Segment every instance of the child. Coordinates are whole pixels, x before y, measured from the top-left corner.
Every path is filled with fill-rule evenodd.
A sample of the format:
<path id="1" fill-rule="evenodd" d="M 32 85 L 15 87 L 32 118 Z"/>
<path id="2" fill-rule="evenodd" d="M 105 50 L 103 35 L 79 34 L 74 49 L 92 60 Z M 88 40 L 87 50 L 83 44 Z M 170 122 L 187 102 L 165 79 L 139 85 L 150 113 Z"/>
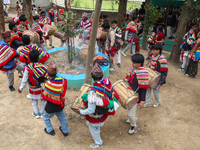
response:
<path id="1" fill-rule="evenodd" d="M 103 15 L 103 23 L 105 23 L 105 21 L 108 21 L 108 15 Z"/>
<path id="2" fill-rule="evenodd" d="M 150 59 L 152 54 L 151 53 L 152 47 L 156 42 L 155 43 L 156 37 L 156 33 L 154 32 L 152 32 L 152 36 L 147 40 L 148 46 L 148 58 L 147 56 L 146 60 Z"/>
<path id="3" fill-rule="evenodd" d="M 129 42 L 128 43 L 128 44 L 122 52 L 123 56 L 128 56 L 125 54 L 132 46 L 132 53 L 134 56 L 135 52 L 136 42 L 140 42 L 139 41 L 137 37 L 138 29 L 137 25 L 138 19 L 138 17 L 134 16 L 132 17 L 132 21 L 128 24 L 126 29 L 125 30 L 125 41 Z"/>
<path id="4" fill-rule="evenodd" d="M 24 35 L 23 37 L 22 35 L 22 40 L 25 46 L 24 47 L 21 51 L 20 49 L 20 55 L 19 60 L 21 63 L 23 67 L 24 67 L 29 64 L 31 63 L 30 56 L 29 58 L 29 53 L 33 50 L 38 50 L 39 54 L 39 63 L 43 64 L 47 61 L 50 56 L 47 52 L 45 52 L 37 46 L 34 46 L 30 44 L 30 37 L 28 35 Z"/>
<path id="5" fill-rule="evenodd" d="M 38 24 L 39 22 L 39 17 L 38 16 L 34 16 L 33 18 L 34 22 L 32 25 L 32 29 L 33 31 L 38 33 L 40 37 L 40 41 L 39 42 L 38 47 L 42 48 L 43 51 L 46 51 L 47 50 L 45 46 L 43 36 L 43 32 L 40 25 Z"/>
<path id="6" fill-rule="evenodd" d="M 188 33 L 185 34 L 184 39 L 185 40 L 181 46 L 182 50 L 181 54 L 180 59 L 183 60 L 183 64 L 181 65 L 181 69 L 178 70 L 182 72 L 187 68 L 189 61 L 188 57 L 192 48 L 194 45 L 194 43 L 196 39 L 196 37 L 193 29 L 190 29 Z"/>
<path id="7" fill-rule="evenodd" d="M 111 24 L 112 25 L 112 29 L 114 30 L 116 34 L 115 35 L 118 40 L 119 40 L 121 47 L 123 46 L 123 42 L 121 38 L 122 38 L 122 34 L 121 27 L 120 29 L 117 25 L 117 21 L 115 20 L 113 20 Z M 120 48 L 117 53 L 117 61 L 118 59 L 117 66 L 120 67 L 121 67 L 121 53 Z"/>
<path id="8" fill-rule="evenodd" d="M 132 63 L 130 70 L 129 76 L 128 74 L 126 78 L 127 79 L 129 84 L 133 91 L 137 92 L 139 97 L 139 101 L 135 105 L 131 107 L 128 111 L 129 120 L 126 121 L 126 123 L 130 123 L 131 124 L 131 128 L 128 132 L 130 135 L 134 133 L 137 126 L 136 124 L 138 119 L 137 120 L 136 112 L 138 107 L 141 109 L 143 106 L 145 101 L 146 93 L 146 92 L 149 87 L 149 78 L 148 71 L 143 67 L 144 61 L 144 57 L 142 54 L 139 53 L 135 54 L 131 57 Z"/>
<path id="9" fill-rule="evenodd" d="M 160 95 L 160 89 L 162 85 L 166 83 L 167 71 L 168 73 L 167 61 L 163 55 L 162 54 L 162 46 L 158 44 L 155 44 L 152 48 L 152 54 L 153 54 L 150 67 L 151 69 L 160 73 L 161 74 L 161 78 L 158 85 L 154 90 L 153 88 L 154 97 L 155 95 L 156 103 L 152 106 L 156 108 L 157 107 L 160 105 L 160 100 L 161 102 Z M 147 91 L 146 98 L 146 105 L 145 103 L 144 107 L 151 107 L 151 89 L 150 87 Z"/>
<path id="10" fill-rule="evenodd" d="M 57 116 L 61 124 L 60 129 L 64 136 L 68 136 L 69 131 L 68 124 L 65 114 L 64 109 L 65 103 L 64 105 L 65 99 L 65 95 L 67 88 L 67 80 L 56 76 L 57 72 L 57 68 L 55 64 L 50 64 L 47 69 L 49 80 L 45 83 L 44 90 L 44 91 L 41 96 L 46 102 L 47 100 L 47 104 L 45 108 L 43 119 L 46 125 L 46 127 L 44 130 L 46 133 L 52 135 L 52 136 L 55 135 L 55 132 L 51 123 L 50 119 L 55 115 Z"/>
<path id="11" fill-rule="evenodd" d="M 93 139 L 94 139 L 95 143 L 90 144 L 90 147 L 94 148 L 98 148 L 103 147 L 103 142 L 101 138 L 100 131 L 100 127 L 104 125 L 105 121 L 109 115 L 114 115 L 116 109 L 120 106 L 116 103 L 117 93 L 114 92 L 111 82 L 106 78 L 102 79 L 103 77 L 103 72 L 100 66 L 96 63 L 93 68 L 91 74 L 92 77 L 94 81 L 93 86 L 89 92 L 89 93 L 83 95 L 82 97 L 84 105 L 88 108 L 84 110 L 77 108 L 77 110 L 76 111 L 82 115 L 85 115 L 85 119 L 87 120 L 87 123 Z"/>
<path id="12" fill-rule="evenodd" d="M 18 90 L 18 91 L 20 94 L 25 87 L 28 81 L 29 91 L 30 95 L 31 93 L 31 98 L 33 110 L 32 115 L 36 118 L 43 118 L 43 115 L 46 104 L 46 101 L 41 98 L 41 94 L 43 91 L 43 90 L 40 84 L 44 82 L 45 79 L 47 79 L 47 68 L 42 64 L 38 63 L 39 55 L 39 51 L 37 50 L 32 50 L 29 54 L 29 55 L 31 62 L 31 63 L 26 66 L 24 71 L 24 75 L 20 86 Z M 38 100 L 41 99 L 41 104 L 40 113 L 39 115 Z"/>
<path id="13" fill-rule="evenodd" d="M 8 86 L 10 90 L 11 91 L 15 91 L 15 88 L 13 87 L 14 83 L 14 74 L 15 70 L 18 70 L 21 75 L 20 77 L 22 77 L 22 72 L 23 68 L 18 64 L 20 63 L 15 62 L 14 57 L 17 57 L 18 55 L 18 53 L 9 46 L 11 39 L 10 31 L 6 31 L 2 33 L 2 35 L 3 39 L 0 42 L 0 69 L 2 73 L 7 75 L 8 79 Z"/>
<path id="14" fill-rule="evenodd" d="M 21 38 L 17 33 L 17 29 L 18 31 L 17 25 L 15 23 L 11 22 L 10 24 L 9 22 L 9 29 L 11 30 L 10 35 L 11 33 L 11 40 L 9 44 L 10 44 L 10 47 L 16 50 L 18 47 L 23 45 L 22 41 L 21 43 Z"/>

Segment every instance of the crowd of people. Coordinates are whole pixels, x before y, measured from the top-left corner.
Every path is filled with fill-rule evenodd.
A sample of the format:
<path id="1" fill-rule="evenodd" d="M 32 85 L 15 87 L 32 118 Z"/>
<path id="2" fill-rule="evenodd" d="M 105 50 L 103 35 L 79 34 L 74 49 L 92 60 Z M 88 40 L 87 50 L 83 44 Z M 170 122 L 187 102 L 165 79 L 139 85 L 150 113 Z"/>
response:
<path id="1" fill-rule="evenodd" d="M 60 130 L 64 136 L 68 136 L 69 131 L 68 124 L 64 111 L 65 104 L 65 95 L 67 88 L 67 80 L 57 76 L 57 69 L 56 64 L 49 64 L 47 68 L 44 63 L 49 59 L 50 55 L 46 52 L 46 39 L 50 42 L 49 46 L 54 47 L 52 44 L 52 35 L 44 35 L 43 28 L 45 24 L 53 26 L 62 19 L 60 17 L 64 10 L 57 10 L 57 6 L 53 4 L 53 8 L 49 10 L 47 18 L 46 13 L 39 7 L 37 8 L 33 4 L 33 24 L 31 29 L 25 15 L 22 12 L 20 5 L 18 1 L 16 9 L 18 14 L 9 25 L 10 31 L 6 31 L 1 34 L 3 38 L 0 42 L 0 69 L 2 73 L 7 75 L 8 79 L 8 86 L 11 91 L 15 91 L 14 84 L 14 73 L 17 69 L 20 78 L 23 78 L 17 92 L 21 93 L 26 86 L 28 89 L 27 98 L 31 98 L 33 110 L 32 115 L 36 118 L 43 118 L 46 126 L 44 132 L 53 136 L 55 132 L 50 120 L 55 114 L 61 123 Z M 109 24 L 107 15 L 100 15 L 99 19 L 98 28 L 101 35 L 96 38 L 96 42 L 98 46 L 98 50 L 109 57 L 110 65 L 110 71 L 115 71 L 115 64 L 121 68 L 121 53 L 126 58 L 126 53 L 130 48 L 132 54 L 129 73 L 126 78 L 130 88 L 138 94 L 139 99 L 135 105 L 131 106 L 128 111 L 129 119 L 125 122 L 131 125 L 128 134 L 133 134 L 136 129 L 138 120 L 136 113 L 138 108 L 151 107 L 151 90 L 153 90 L 156 102 L 153 105 L 156 109 L 160 104 L 161 99 L 160 92 L 162 85 L 166 83 L 167 74 L 168 72 L 167 61 L 162 54 L 164 43 L 163 25 L 158 20 L 155 24 L 155 28 L 152 32 L 152 34 L 148 40 L 148 57 L 145 59 L 150 60 L 150 66 L 144 67 L 145 58 L 140 52 L 138 47 L 143 24 L 140 20 L 144 17 L 145 13 L 144 2 L 140 9 L 133 12 L 129 21 L 125 30 L 125 40 L 128 44 L 123 50 L 122 30 L 118 27 L 116 19 Z M 118 104 L 119 94 L 113 89 L 112 84 L 107 78 L 103 78 L 103 72 L 100 65 L 96 63 L 93 68 L 91 73 L 94 83 L 90 91 L 82 96 L 83 102 L 87 109 L 76 108 L 76 112 L 84 115 L 95 143 L 89 145 L 93 148 L 103 147 L 103 141 L 100 135 L 100 127 L 103 126 L 108 116 L 113 115 L 119 106 Z M 198 61 L 200 57 L 200 38 L 200 33 L 196 34 L 194 29 L 190 29 L 184 37 L 184 41 L 181 47 L 183 50 L 182 55 L 183 62 L 180 71 L 186 70 L 186 75 L 195 77 L 198 69 Z M 92 28 L 92 21 L 88 20 L 88 15 L 85 11 L 82 15 L 82 19 L 78 27 L 81 32 L 78 41 L 78 46 L 89 45 L 90 35 Z M 149 85 L 149 75 L 148 68 L 159 73 L 161 78 L 156 87 L 152 89 Z M 37 45 L 32 45 L 30 36 L 22 34 L 27 30 L 31 30 L 39 34 L 40 39 Z M 163 5 L 158 11 L 166 12 L 166 9 Z M 61 46 L 65 43 L 67 39 L 61 39 Z M 41 105 L 39 111 L 38 104 L 38 100 L 41 100 Z M 172 31 L 177 26 L 171 23 Z M 172 14 L 173 21 L 178 18 Z M 24 47 L 18 51 L 17 50 L 20 46 Z M 115 63 L 115 56 L 117 56 L 117 63 Z M 18 56 L 19 62 L 15 61 Z M 179 14 L 175 11 L 175 15 Z"/>

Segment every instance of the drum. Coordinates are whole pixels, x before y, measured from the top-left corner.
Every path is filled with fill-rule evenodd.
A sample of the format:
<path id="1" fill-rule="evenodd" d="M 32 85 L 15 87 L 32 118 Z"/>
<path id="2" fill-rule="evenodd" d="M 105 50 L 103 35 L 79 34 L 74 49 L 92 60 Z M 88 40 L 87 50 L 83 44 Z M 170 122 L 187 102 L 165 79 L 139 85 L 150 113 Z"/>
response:
<path id="1" fill-rule="evenodd" d="M 95 38 L 100 39 L 102 32 L 102 31 L 101 27 L 98 27 L 97 33 L 97 37 Z"/>
<path id="2" fill-rule="evenodd" d="M 103 31 L 102 31 L 100 39 L 102 40 L 106 40 L 107 36 L 107 32 Z"/>
<path id="3" fill-rule="evenodd" d="M 27 30 L 23 32 L 23 35 L 27 35 L 30 36 L 31 42 L 31 43 L 35 44 L 39 43 L 39 38 L 40 40 L 39 34 L 30 30 Z"/>
<path id="4" fill-rule="evenodd" d="M 113 85 L 113 89 L 118 93 L 120 97 L 119 101 L 123 108 L 128 109 L 129 109 L 133 106 L 138 102 L 139 98 L 131 88 L 131 87 L 128 86 L 128 83 L 124 82 L 126 81 L 120 80 L 116 82 Z"/>
<path id="5" fill-rule="evenodd" d="M 90 90 L 92 86 L 88 84 L 83 84 L 83 85 L 80 90 L 78 94 L 72 107 L 71 108 L 72 110 L 76 112 L 77 107 L 78 108 L 83 109 L 87 108 L 83 105 L 83 102 L 81 96 L 86 93 Z"/>
<path id="6" fill-rule="evenodd" d="M 63 39 L 65 37 L 65 33 L 56 31 L 55 32 L 53 35 L 58 38 L 61 39 Z"/>
<path id="7" fill-rule="evenodd" d="M 24 47 L 25 46 L 21 46 L 17 48 L 17 52 L 20 53 L 20 52 Z"/>
<path id="8" fill-rule="evenodd" d="M 56 27 L 50 26 L 52 25 L 45 24 L 43 27 L 43 32 L 45 32 L 45 35 L 44 36 L 50 35 L 54 35 L 57 30 Z"/>
<path id="9" fill-rule="evenodd" d="M 159 82 L 161 78 L 161 76 L 158 72 L 154 71 L 150 68 L 145 68 L 148 70 L 149 76 L 149 84 L 150 88 L 154 89 L 155 88 L 157 87 Z"/>

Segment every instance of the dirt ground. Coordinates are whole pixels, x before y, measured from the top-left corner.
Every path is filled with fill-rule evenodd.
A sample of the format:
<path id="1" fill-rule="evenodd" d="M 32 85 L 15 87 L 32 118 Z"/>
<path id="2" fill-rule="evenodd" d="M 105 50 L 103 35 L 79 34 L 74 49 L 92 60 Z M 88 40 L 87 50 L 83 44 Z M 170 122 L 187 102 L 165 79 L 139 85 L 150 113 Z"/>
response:
<path id="1" fill-rule="evenodd" d="M 200 148 L 200 95 L 199 91 L 200 83 L 200 73 L 194 78 L 189 78 L 182 73 L 178 72 L 179 64 L 173 64 L 168 62 L 169 72 L 167 79 L 167 84 L 162 87 L 161 92 L 161 105 L 157 108 L 144 108 L 137 111 L 139 122 L 137 125 L 137 131 L 132 135 L 128 135 L 129 125 L 125 123 L 127 116 L 127 111 L 121 107 L 118 109 L 115 116 L 111 116 L 106 120 L 105 124 L 101 129 L 101 135 L 104 142 L 104 147 L 101 149 L 114 149 L 119 150 L 124 149 L 147 150 L 199 150 Z M 66 103 L 65 112 L 69 125 L 70 133 L 68 137 L 63 137 L 63 136 L 59 129 L 60 125 L 59 120 L 55 116 L 51 119 L 56 134 L 55 136 L 51 136 L 44 133 L 45 125 L 43 119 L 36 119 L 31 115 L 32 111 L 31 101 L 26 98 L 27 92 L 26 87 L 20 95 L 17 91 L 22 79 L 19 79 L 16 71 L 15 76 L 15 92 L 10 92 L 7 86 L 7 78 L 5 74 L 0 73 L 0 92 L 1 96 L 0 105 L 0 150 L 10 149 L 15 150 L 33 150 L 37 149 L 52 150 L 56 149 L 61 150 L 85 150 L 90 149 L 89 144 L 93 143 L 93 141 L 84 117 L 78 115 L 71 110 L 70 107 L 73 103 L 78 92 L 78 90 L 68 89 L 66 95 Z M 117 67 L 115 72 L 111 72 L 109 78 L 112 83 L 120 79 L 124 79 L 128 71 L 131 64 L 131 55 L 128 51 L 128 57 L 122 57 L 122 68 Z M 58 47 L 59 43 L 59 40 L 54 38 L 54 46 Z M 147 56 L 147 51 L 142 50 L 141 53 Z M 153 104 L 155 101 L 153 95 L 152 97 Z M 164 55 L 168 58 L 169 54 Z"/>

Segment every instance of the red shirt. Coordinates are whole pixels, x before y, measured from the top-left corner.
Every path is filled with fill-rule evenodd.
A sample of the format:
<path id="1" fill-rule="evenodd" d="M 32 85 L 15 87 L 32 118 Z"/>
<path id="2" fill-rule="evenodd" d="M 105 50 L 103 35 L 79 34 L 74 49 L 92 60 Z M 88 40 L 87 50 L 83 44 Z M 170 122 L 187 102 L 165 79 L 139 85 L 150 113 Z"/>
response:
<path id="1" fill-rule="evenodd" d="M 161 32 L 156 34 L 156 40 L 158 41 L 162 41 L 160 40 L 164 39 L 164 34 Z"/>

